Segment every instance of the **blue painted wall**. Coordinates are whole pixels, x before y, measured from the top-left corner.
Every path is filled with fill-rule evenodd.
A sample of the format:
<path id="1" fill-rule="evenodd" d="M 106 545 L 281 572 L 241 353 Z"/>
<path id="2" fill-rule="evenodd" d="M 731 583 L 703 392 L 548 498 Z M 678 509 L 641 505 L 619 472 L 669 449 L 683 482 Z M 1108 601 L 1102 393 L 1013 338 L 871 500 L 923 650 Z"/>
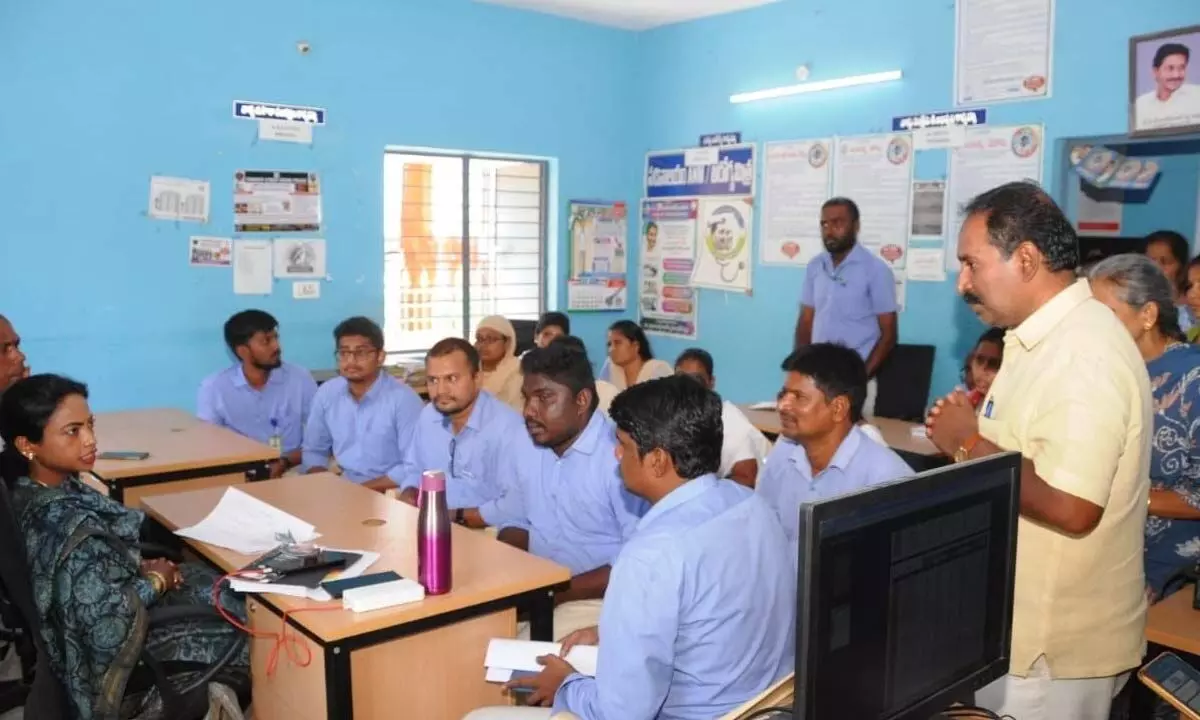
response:
<path id="1" fill-rule="evenodd" d="M 558 197 L 636 198 L 640 172 L 633 147 L 643 119 L 633 110 L 636 34 L 459 0 L 280 1 L 182 0 L 178 2 L 44 0 L 0 3 L 0 169 L 0 267 L 0 311 L 15 321 L 34 369 L 64 372 L 90 382 L 98 409 L 161 406 L 192 407 L 199 379 L 228 362 L 220 327 L 230 313 L 253 305 L 279 316 L 287 359 L 317 368 L 332 365 L 332 326 L 352 313 L 382 318 L 382 156 L 386 145 L 422 146 L 555 157 Z M 229 270 L 187 268 L 186 241 L 189 234 L 230 235 L 232 175 L 237 168 L 313 169 L 322 175 L 330 276 L 319 301 L 293 302 L 288 283 L 278 283 L 271 298 L 235 297 Z M 278 143 L 256 144 L 256 123 L 231 118 L 235 98 L 326 107 L 330 116 L 312 148 Z M 166 223 L 145 218 L 149 176 L 157 174 L 212 180 L 213 206 L 209 225 Z M 587 343 L 601 344 L 608 316 L 576 320 Z M 308 57 L 295 50 L 301 39 L 312 44 Z"/>
<path id="2" fill-rule="evenodd" d="M 35 368 L 69 373 L 92 383 L 97 408 L 191 405 L 199 378 L 227 361 L 219 327 L 227 315 L 253 303 L 280 316 L 288 359 L 316 367 L 329 365 L 330 327 L 348 314 L 382 315 L 382 151 L 389 144 L 512 153 L 554 158 L 557 215 L 571 197 L 639 200 L 644 152 L 693 144 L 700 133 L 738 129 L 753 142 L 883 131 L 893 115 L 949 108 L 952 90 L 954 13 L 952 0 L 911 0 L 902 7 L 883 1 L 788 0 L 753 11 L 635 34 L 459 0 L 365 0 L 349 3 L 297 0 L 86 3 L 46 0 L 0 3 L 0 94 L 9 102 L 0 116 L 1 310 L 16 322 Z M 231 174 L 242 167 L 314 169 L 322 174 L 331 281 L 319 302 L 296 303 L 283 285 L 263 301 L 233 296 L 228 271 L 187 269 L 184 258 L 188 234 L 229 234 Z M 1058 0 L 1053 99 L 991 107 L 991 122 L 1047 124 L 1046 183 L 1055 183 L 1055 138 L 1121 133 L 1125 128 L 1126 38 L 1132 34 L 1200 22 L 1196 0 L 1158 0 L 1151 9 L 1117 0 Z M 723 392 L 736 401 L 769 398 L 779 385 L 775 366 L 790 346 L 803 271 L 757 267 L 753 298 L 704 292 L 699 343 L 715 352 Z M 939 346 L 934 391 L 945 392 L 979 326 L 946 284 L 910 283 L 900 338 Z M 312 147 L 255 144 L 255 124 L 230 118 L 234 98 L 326 106 L 331 116 Z M 175 225 L 143 217 L 152 173 L 211 179 L 215 201 L 210 225 Z M 727 103 L 731 92 L 788 84 L 800 63 L 809 63 L 818 79 L 900 67 L 906 74 L 901 83 L 739 106 Z M 575 316 L 577 330 L 600 360 L 604 328 L 616 315 Z M 917 157 L 917 179 L 944 177 L 946 156 L 928 152 Z M 659 340 L 658 355 L 672 359 L 685 343 Z M 300 39 L 313 45 L 305 58 L 294 49 Z M 562 272 L 555 274 L 558 296 L 565 297 Z"/>
<path id="3" fill-rule="evenodd" d="M 952 98 L 955 12 L 953 0 L 911 0 L 901 4 L 879 0 L 786 0 L 739 14 L 659 29 L 642 36 L 640 117 L 645 150 L 691 145 L 704 132 L 742 130 L 744 139 L 753 142 L 887 131 L 893 116 L 951 108 Z M 1113 0 L 1057 0 L 1052 99 L 990 106 L 990 124 L 1045 123 L 1048 141 L 1044 182 L 1054 188 L 1057 138 L 1122 133 L 1127 129 L 1127 40 L 1130 35 L 1200 22 L 1200 6 L 1193 0 L 1160 0 L 1149 5 Z M 721 391 L 736 402 L 771 398 L 780 384 L 777 364 L 790 348 L 803 275 L 802 269 L 755 266 L 753 298 L 703 291 L 699 342 L 714 352 Z M 901 342 L 937 345 L 934 393 L 946 393 L 956 382 L 960 360 L 982 328 L 955 294 L 952 277 L 944 283 L 909 283 L 907 309 L 900 318 Z M 900 68 L 906 74 L 902 82 L 734 106 L 727 101 L 731 93 L 794 83 L 794 68 L 808 62 L 814 80 Z M 946 176 L 946 153 L 918 153 L 915 179 L 937 179 Z M 686 343 L 658 340 L 655 349 L 662 357 L 673 357 Z"/>

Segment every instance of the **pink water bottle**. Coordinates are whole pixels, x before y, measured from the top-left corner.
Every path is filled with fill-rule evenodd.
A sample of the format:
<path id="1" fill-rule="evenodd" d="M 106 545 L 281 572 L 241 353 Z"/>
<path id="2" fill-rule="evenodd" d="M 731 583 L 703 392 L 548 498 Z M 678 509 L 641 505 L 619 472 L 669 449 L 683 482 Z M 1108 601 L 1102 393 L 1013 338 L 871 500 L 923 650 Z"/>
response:
<path id="1" fill-rule="evenodd" d="M 450 591 L 452 583 L 451 544 L 451 523 L 445 494 L 446 480 L 443 471 L 425 471 L 421 477 L 418 504 L 419 509 L 417 535 L 418 547 L 418 580 L 430 595 L 444 594 Z"/>

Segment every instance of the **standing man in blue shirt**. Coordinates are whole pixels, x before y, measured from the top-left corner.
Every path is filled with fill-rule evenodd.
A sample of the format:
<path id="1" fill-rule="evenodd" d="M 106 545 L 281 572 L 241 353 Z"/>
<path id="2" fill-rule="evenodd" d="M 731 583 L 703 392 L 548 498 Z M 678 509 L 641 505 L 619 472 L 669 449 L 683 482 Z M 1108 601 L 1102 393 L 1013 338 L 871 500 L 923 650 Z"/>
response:
<path id="1" fill-rule="evenodd" d="M 855 350 L 865 362 L 869 381 L 864 412 L 873 415 L 876 392 L 875 376 L 898 340 L 897 302 L 893 274 L 886 263 L 857 242 L 860 220 L 859 208 L 852 199 L 839 197 L 828 200 L 822 207 L 820 225 L 823 243 L 827 251 L 810 262 L 806 269 L 800 313 L 796 328 L 794 350 L 813 343 L 836 342 Z"/>
<path id="2" fill-rule="evenodd" d="M 197 414 L 201 420 L 231 429 L 244 436 L 276 448 L 280 451 L 280 459 L 269 464 L 271 478 L 277 478 L 300 463 L 303 430 L 317 386 L 310 371 L 303 367 L 283 362 L 277 320 L 265 311 L 253 309 L 236 313 L 224 324 L 224 340 L 239 362 L 205 378 L 198 389 Z"/>
<path id="3" fill-rule="evenodd" d="M 858 353 L 841 345 L 818 343 L 794 351 L 782 364 L 785 380 L 778 402 L 781 436 L 772 450 L 758 479 L 756 490 L 778 515 L 793 551 L 797 552 L 799 508 L 801 504 L 838 496 L 877 484 L 913 475 L 912 469 L 892 450 L 872 440 L 858 427 L 866 390 L 866 368 Z"/>
<path id="4" fill-rule="evenodd" d="M 557 340 L 542 348 L 533 349 L 522 358 L 524 419 L 532 444 L 516 448 L 515 477 L 505 483 L 509 490 L 495 507 L 495 523 L 502 541 L 567 567 L 573 573 L 569 589 L 555 594 L 554 637 L 558 639 L 580 628 L 597 624 L 613 561 L 637 522 L 640 500 L 627 494 L 619 476 L 614 429 L 607 417 L 598 411 L 594 377 L 589 360 L 573 341 Z"/>
<path id="5" fill-rule="evenodd" d="M 405 475 L 405 458 L 422 405 L 419 396 L 407 385 L 382 370 L 385 357 L 383 332 L 376 323 L 366 317 L 352 317 L 339 324 L 334 331 L 339 376 L 324 383 L 317 391 L 305 430 L 303 445 L 303 466 L 307 473 L 326 472 L 332 455 L 344 477 L 367 488 L 381 492 L 400 487 Z"/>
<path id="6" fill-rule="evenodd" d="M 748 488 L 716 477 L 722 443 L 722 403 L 715 393 L 687 378 L 676 376 L 636 385 L 615 398 L 610 413 L 617 427 L 619 466 L 626 487 L 652 504 L 616 560 L 598 628 L 583 629 L 563 641 L 562 657 L 576 644 L 598 645 L 598 663 L 594 679 L 577 673 L 560 655 L 538 658 L 544 669 L 538 676 L 515 681 L 510 686 L 531 688 L 530 704 L 553 704 L 554 711 L 568 712 L 584 720 L 644 719 L 712 720 L 738 708 L 794 669 L 795 573 L 787 540 L 772 510 Z M 528 709 L 528 717 L 550 717 L 550 710 Z M 488 718 L 488 711 L 480 711 L 470 719 Z"/>
<path id="7" fill-rule="evenodd" d="M 446 498 L 456 522 L 474 528 L 489 526 L 495 521 L 495 504 L 504 493 L 502 477 L 512 477 L 511 466 L 517 455 L 516 448 L 530 443 L 521 415 L 480 387 L 480 358 L 475 346 L 461 338 L 446 338 L 435 344 L 425 356 L 426 380 L 430 401 L 420 412 L 407 457 L 409 469 L 401 484 L 400 500 L 416 506 L 421 473 L 426 470 L 443 470 L 447 477 Z"/>

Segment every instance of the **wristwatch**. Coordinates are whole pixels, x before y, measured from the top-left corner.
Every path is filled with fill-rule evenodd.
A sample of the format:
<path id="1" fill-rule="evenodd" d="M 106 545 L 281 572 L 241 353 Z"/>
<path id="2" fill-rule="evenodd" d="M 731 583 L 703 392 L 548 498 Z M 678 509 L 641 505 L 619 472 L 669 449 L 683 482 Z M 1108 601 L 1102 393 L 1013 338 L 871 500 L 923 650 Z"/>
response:
<path id="1" fill-rule="evenodd" d="M 981 439 L 983 438 L 979 433 L 975 433 L 966 440 L 955 452 L 952 459 L 956 463 L 964 462 L 970 458 L 970 454 Z"/>
<path id="2" fill-rule="evenodd" d="M 465 508 L 459 508 L 454 511 L 454 523 L 461 525 L 466 525 L 465 514 Z"/>

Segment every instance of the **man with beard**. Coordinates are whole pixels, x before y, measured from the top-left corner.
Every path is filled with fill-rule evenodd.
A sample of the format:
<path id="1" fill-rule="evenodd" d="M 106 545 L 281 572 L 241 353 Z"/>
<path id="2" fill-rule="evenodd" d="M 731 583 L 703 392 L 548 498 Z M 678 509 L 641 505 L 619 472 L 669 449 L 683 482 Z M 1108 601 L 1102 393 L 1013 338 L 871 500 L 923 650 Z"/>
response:
<path id="1" fill-rule="evenodd" d="M 532 444 L 513 446 L 515 475 L 506 484 L 508 491 L 495 506 L 495 522 L 500 540 L 567 567 L 573 573 L 569 590 L 555 593 L 554 636 L 556 640 L 584 627 L 596 625 L 613 561 L 638 522 L 638 511 L 644 509 L 643 501 L 629 494 L 620 478 L 614 425 L 598 410 L 595 383 L 590 361 L 577 345 L 563 338 L 529 352 L 522 358 L 524 418 Z"/>
<path id="2" fill-rule="evenodd" d="M 447 338 L 436 343 L 428 352 L 425 359 L 427 385 L 430 401 L 420 413 L 406 457 L 409 466 L 401 484 L 400 499 L 416 506 L 421 473 L 426 470 L 443 470 L 447 476 L 446 497 L 455 522 L 479 529 L 494 523 L 494 508 L 504 489 L 502 478 L 511 476 L 510 466 L 516 456 L 516 448 L 530 442 L 520 415 L 488 392 L 482 392 L 479 382 L 480 360 L 476 347 L 462 338 Z"/>
<path id="3" fill-rule="evenodd" d="M 893 275 L 887 264 L 857 242 L 860 220 L 859 208 L 852 199 L 837 197 L 826 201 L 822 207 L 820 225 L 825 251 L 808 264 L 802 290 L 802 305 L 795 333 L 794 349 L 811 343 L 830 342 L 842 344 L 856 351 L 865 362 L 869 381 L 863 413 L 873 414 L 876 391 L 875 376 L 897 342 L 898 328 L 896 294 Z"/>
<path id="4" fill-rule="evenodd" d="M 382 370 L 385 357 L 383 330 L 369 318 L 358 316 L 343 321 L 334 330 L 339 376 L 322 384 L 314 397 L 303 438 L 302 465 L 306 473 L 326 472 L 332 456 L 344 478 L 381 493 L 401 486 L 406 472 L 405 458 L 423 403 L 411 387 Z"/>
<path id="5" fill-rule="evenodd" d="M 1130 335 L 1112 311 L 1093 297 L 1089 284 L 1074 274 L 1079 255 L 1076 234 L 1059 207 L 1036 184 L 1016 181 L 983 193 L 967 205 L 958 245 L 958 291 L 985 324 L 1006 328 L 1003 363 L 984 400 L 979 417 L 962 390 L 938 400 L 927 421 L 933 444 L 959 462 L 1012 450 L 1023 455 L 1009 674 L 975 694 L 977 703 L 997 713 L 1029 720 L 1109 717 L 1111 700 L 1143 657 L 1146 604 L 1143 568 L 1143 533 L 1149 498 L 1148 471 L 1153 409 L 1146 367 Z"/>
<path id="6" fill-rule="evenodd" d="M 303 430 L 317 386 L 311 374 L 306 368 L 283 362 L 276 319 L 267 312 L 252 309 L 236 313 L 224 325 L 224 337 L 227 345 L 237 359 L 237 363 L 206 378 L 200 385 L 197 403 L 197 416 L 204 421 L 229 428 L 242 435 L 277 448 L 281 454 L 280 460 L 270 463 L 270 477 L 278 477 L 300 463 Z"/>
<path id="7" fill-rule="evenodd" d="M 766 461 L 757 481 L 756 491 L 776 511 L 794 554 L 798 549 L 799 508 L 802 504 L 846 494 L 863 488 L 913 475 L 913 470 L 892 450 L 872 440 L 859 428 L 867 381 L 864 363 L 856 352 L 843 346 L 829 343 L 817 343 L 795 350 L 782 364 L 785 377 L 778 401 L 781 435 Z"/>

